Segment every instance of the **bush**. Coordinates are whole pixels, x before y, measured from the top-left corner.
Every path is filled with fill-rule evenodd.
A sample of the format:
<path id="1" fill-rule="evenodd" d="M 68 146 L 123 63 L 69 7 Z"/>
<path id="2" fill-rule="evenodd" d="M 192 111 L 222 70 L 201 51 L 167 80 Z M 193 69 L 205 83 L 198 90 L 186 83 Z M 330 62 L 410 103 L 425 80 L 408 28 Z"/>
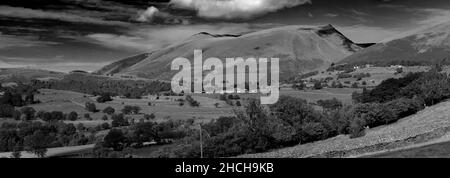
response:
<path id="1" fill-rule="evenodd" d="M 102 146 L 107 148 L 111 148 L 115 151 L 119 151 L 123 150 L 126 146 L 127 142 L 127 138 L 126 138 L 121 130 L 115 129 L 111 129 L 105 137 L 103 141 Z"/>
<path id="2" fill-rule="evenodd" d="M 76 121 L 78 118 L 78 114 L 76 112 L 72 111 L 72 113 L 71 111 L 67 117 L 68 120 L 72 121 Z"/>
<path id="3" fill-rule="evenodd" d="M 10 105 L 2 104 L 0 106 L 0 117 L 12 117 L 14 111 L 14 107 Z"/>
<path id="4" fill-rule="evenodd" d="M 86 102 L 85 105 L 86 110 L 90 112 L 94 112 L 92 113 L 98 112 L 98 111 L 95 104 L 90 102 Z"/>
<path id="5" fill-rule="evenodd" d="M 97 98 L 97 102 L 99 103 L 103 103 L 114 100 L 111 98 L 111 94 L 109 93 L 103 93 Z"/>
<path id="6" fill-rule="evenodd" d="M 103 115 L 102 118 L 103 121 L 107 121 L 108 119 L 107 115 Z"/>
<path id="7" fill-rule="evenodd" d="M 115 114 L 113 115 L 112 116 L 112 127 L 116 127 L 127 126 L 129 125 L 128 121 L 124 118 L 124 114 Z"/>
<path id="8" fill-rule="evenodd" d="M 88 120 L 92 120 L 92 118 L 91 118 L 89 113 L 85 113 L 84 115 L 84 119 L 85 118 Z"/>
<path id="9" fill-rule="evenodd" d="M 101 127 L 103 130 L 107 130 L 111 128 L 109 124 L 107 123 L 103 123 L 102 125 L 101 123 Z"/>
<path id="10" fill-rule="evenodd" d="M 21 113 L 24 115 L 24 119 L 27 121 L 32 120 L 35 118 L 35 114 L 36 112 L 34 108 L 30 107 L 24 107 L 20 109 Z"/>
<path id="11" fill-rule="evenodd" d="M 109 106 L 107 107 L 103 110 L 103 113 L 110 115 L 114 114 L 115 113 L 115 109 Z"/>

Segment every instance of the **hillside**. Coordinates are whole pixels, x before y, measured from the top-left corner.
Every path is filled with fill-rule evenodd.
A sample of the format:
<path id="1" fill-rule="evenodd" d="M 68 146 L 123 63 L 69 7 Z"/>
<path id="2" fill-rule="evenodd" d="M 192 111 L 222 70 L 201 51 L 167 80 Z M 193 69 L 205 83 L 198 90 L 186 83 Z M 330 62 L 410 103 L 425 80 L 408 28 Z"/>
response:
<path id="1" fill-rule="evenodd" d="M 58 79 L 62 78 L 66 74 L 59 72 L 50 71 L 38 69 L 28 68 L 0 68 L 0 82 L 23 82 L 25 83 L 30 81 L 33 79 L 39 79 L 43 80 L 48 79 Z"/>
<path id="2" fill-rule="evenodd" d="M 286 79 L 296 74 L 327 68 L 331 63 L 335 63 L 359 50 L 369 44 L 363 44 L 359 45 L 354 43 L 343 35 L 331 25 L 324 26 L 289 26 L 270 29 L 260 31 L 241 35 L 217 35 L 204 32 L 195 35 L 188 39 L 155 52 L 150 55 L 145 59 L 129 67 L 116 72 L 125 74 L 154 79 L 169 80 L 176 71 L 170 71 L 170 65 L 173 59 L 180 57 L 186 57 L 192 61 L 194 49 L 203 49 L 203 58 L 204 60 L 210 57 L 216 57 L 224 60 L 228 57 L 241 57 L 245 58 L 252 57 L 263 57 L 267 58 L 276 57 L 280 59 L 280 74 L 281 80 Z"/>
<path id="3" fill-rule="evenodd" d="M 446 135 L 450 132 L 450 110 L 447 109 L 450 107 L 450 100 L 428 108 L 412 116 L 400 120 L 396 123 L 390 125 L 373 128 L 367 131 L 366 136 L 349 140 L 349 135 L 342 135 L 322 141 L 281 149 L 266 153 L 248 155 L 244 155 L 240 157 L 257 158 L 280 158 L 278 157 L 291 158 L 318 157 L 351 157 L 357 155 L 374 152 L 398 148 L 431 141 L 438 139 Z"/>
<path id="4" fill-rule="evenodd" d="M 119 72 L 124 69 L 136 64 L 136 63 L 140 62 L 148 57 L 151 53 L 143 53 L 145 54 L 141 54 L 123 59 L 120 60 L 112 63 L 102 68 L 95 72 L 94 71 L 95 74 L 104 75 L 110 75 L 115 74 Z"/>
<path id="5" fill-rule="evenodd" d="M 432 64 L 438 62 L 449 64 L 450 61 L 445 59 L 450 58 L 450 21 L 422 30 L 417 30 L 413 32 L 409 32 L 407 36 L 380 43 L 360 51 L 351 56 L 350 56 L 340 62 L 342 63 L 357 64 L 370 64 L 389 65 L 393 64 L 414 65 Z"/>

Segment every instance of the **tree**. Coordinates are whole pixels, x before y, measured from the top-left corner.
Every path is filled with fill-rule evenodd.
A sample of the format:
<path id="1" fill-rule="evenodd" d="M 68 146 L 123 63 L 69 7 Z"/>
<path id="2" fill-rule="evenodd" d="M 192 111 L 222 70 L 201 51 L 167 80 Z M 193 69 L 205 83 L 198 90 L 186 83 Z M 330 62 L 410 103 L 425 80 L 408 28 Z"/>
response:
<path id="1" fill-rule="evenodd" d="M 97 98 L 97 102 L 99 103 L 103 103 L 114 100 L 111 98 L 111 94 L 109 93 L 103 93 Z"/>
<path id="2" fill-rule="evenodd" d="M 124 114 L 115 114 L 113 115 L 112 116 L 112 127 L 116 127 L 127 126 L 129 125 L 128 121 L 124 118 Z"/>
<path id="3" fill-rule="evenodd" d="M 160 139 L 158 135 L 158 131 L 157 124 L 152 122 L 147 122 L 143 123 L 139 123 L 134 126 L 133 139 L 134 142 L 138 143 L 138 145 L 142 145 L 144 142 L 153 141 L 159 142 Z"/>
<path id="4" fill-rule="evenodd" d="M 35 118 L 35 114 L 36 112 L 34 108 L 30 107 L 24 107 L 20 109 L 21 113 L 23 114 L 24 118 L 26 121 L 31 120 Z"/>
<path id="5" fill-rule="evenodd" d="M 316 81 L 314 84 L 314 88 L 315 90 L 319 90 L 323 88 L 322 83 L 320 81 Z"/>
<path id="6" fill-rule="evenodd" d="M 239 106 L 243 106 L 242 105 L 240 101 L 236 101 L 236 106 L 241 107 Z"/>
<path id="7" fill-rule="evenodd" d="M 94 113 L 98 111 L 95 104 L 90 102 L 86 102 L 85 105 L 86 110 L 90 112 L 93 112 Z"/>
<path id="8" fill-rule="evenodd" d="M 14 108 L 13 106 L 4 104 L 0 104 L 0 117 L 11 117 L 13 116 Z"/>
<path id="9" fill-rule="evenodd" d="M 215 103 L 214 105 L 217 109 L 218 108 L 220 104 L 219 103 Z"/>
<path id="10" fill-rule="evenodd" d="M 115 109 L 109 106 L 107 107 L 103 110 L 103 113 L 110 115 L 114 114 L 115 113 Z"/>
<path id="11" fill-rule="evenodd" d="M 355 82 L 351 85 L 351 88 L 358 88 L 358 84 L 359 83 Z"/>
<path id="12" fill-rule="evenodd" d="M 34 154 L 38 157 L 41 158 L 45 157 L 47 150 L 47 148 L 52 140 L 50 136 L 46 135 L 45 133 L 40 130 L 37 130 L 31 135 L 25 137 L 24 140 L 24 144 L 25 150 Z"/>
<path id="13" fill-rule="evenodd" d="M 12 115 L 13 119 L 16 120 L 20 120 L 22 115 L 22 113 L 18 110 L 14 110 L 14 111 Z"/>
<path id="14" fill-rule="evenodd" d="M 67 117 L 68 120 L 72 121 L 76 121 L 78 118 L 78 113 L 74 111 L 72 111 L 72 113 L 71 111 Z"/>
<path id="15" fill-rule="evenodd" d="M 101 123 L 101 128 L 104 130 L 110 129 L 111 128 L 109 124 L 107 123 L 103 123 L 102 125 Z"/>
<path id="16" fill-rule="evenodd" d="M 111 129 L 105 137 L 103 141 L 102 146 L 107 148 L 111 148 L 115 151 L 119 151 L 123 150 L 126 146 L 127 142 L 127 138 L 126 138 L 121 130 L 117 129 Z"/>
<path id="17" fill-rule="evenodd" d="M 92 118 L 91 118 L 89 113 L 85 113 L 84 116 L 84 118 L 88 120 L 92 120 Z"/>

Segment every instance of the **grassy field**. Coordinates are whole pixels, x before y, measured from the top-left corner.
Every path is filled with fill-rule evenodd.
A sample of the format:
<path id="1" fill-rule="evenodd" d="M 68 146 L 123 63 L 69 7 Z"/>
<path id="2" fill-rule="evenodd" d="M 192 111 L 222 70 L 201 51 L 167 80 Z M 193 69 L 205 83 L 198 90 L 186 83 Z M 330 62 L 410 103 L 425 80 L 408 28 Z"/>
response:
<path id="1" fill-rule="evenodd" d="M 86 113 L 90 114 L 92 121 L 82 118 L 78 121 L 66 121 L 69 123 L 81 123 L 89 125 L 97 125 L 106 122 L 100 119 L 105 115 L 103 112 L 92 113 L 85 110 L 84 105 L 87 102 L 91 102 L 96 104 L 98 110 L 102 111 L 105 108 L 109 106 L 113 107 L 117 113 L 121 111 L 125 105 L 139 106 L 141 109 L 141 113 L 137 115 L 129 115 L 127 116 L 136 119 L 142 118 L 144 114 L 155 114 L 157 121 L 161 121 L 171 119 L 175 119 L 173 120 L 195 118 L 201 120 L 207 121 L 223 116 L 228 116 L 233 115 L 233 107 L 228 105 L 224 102 L 213 98 L 197 96 L 192 97 L 200 103 L 200 107 L 190 107 L 186 102 L 184 106 L 179 106 L 177 99 L 184 99 L 185 97 L 172 96 L 166 97 L 162 95 L 158 101 L 152 96 L 142 99 L 127 99 L 115 97 L 113 101 L 104 103 L 97 103 L 94 96 L 84 94 L 75 92 L 58 90 L 42 89 L 36 98 L 42 102 L 38 104 L 30 105 L 38 111 L 60 111 L 67 113 L 75 110 L 81 118 Z M 219 108 L 215 107 L 214 103 L 219 103 Z M 153 106 L 149 106 L 149 101 Z"/>
<path id="2" fill-rule="evenodd" d="M 345 88 L 328 88 L 320 90 L 315 90 L 301 91 L 290 88 L 282 88 L 280 92 L 282 94 L 280 95 L 285 95 L 304 99 L 310 102 L 314 103 L 320 100 L 332 99 L 334 98 L 338 99 L 344 103 L 347 104 L 352 104 L 352 100 L 351 96 L 353 92 L 358 91 L 356 92 L 361 92 L 362 90 L 361 89 Z"/>

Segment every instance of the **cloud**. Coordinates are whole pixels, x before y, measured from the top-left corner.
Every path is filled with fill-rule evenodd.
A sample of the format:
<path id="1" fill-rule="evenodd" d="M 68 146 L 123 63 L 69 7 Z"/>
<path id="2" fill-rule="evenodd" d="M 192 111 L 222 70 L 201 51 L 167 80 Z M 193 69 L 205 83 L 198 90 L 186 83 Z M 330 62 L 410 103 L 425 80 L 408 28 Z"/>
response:
<path id="1" fill-rule="evenodd" d="M 22 36 L 22 37 L 10 35 L 2 35 L 1 31 L 0 34 L 0 49 L 16 47 L 27 47 L 40 46 L 55 45 L 59 44 L 57 42 L 41 41 L 38 40 L 37 37 L 30 37 Z"/>
<path id="2" fill-rule="evenodd" d="M 197 15 L 204 18 L 223 19 L 246 19 L 251 18 L 255 16 L 262 15 L 271 12 L 277 11 L 281 9 L 293 7 L 307 3 L 311 3 L 311 0 L 171 0 L 169 4 L 173 4 L 176 7 L 185 9 L 189 9 L 197 11 Z"/>
<path id="3" fill-rule="evenodd" d="M 247 32 L 260 27 L 242 23 L 218 23 L 220 24 L 208 25 L 154 25 L 134 30 L 122 35 L 100 33 L 87 35 L 86 38 L 92 42 L 108 47 L 113 48 L 134 50 L 143 51 L 150 51 L 159 49 L 187 39 L 193 35 L 202 32 L 207 32 L 215 34 L 237 34 Z"/>
<path id="4" fill-rule="evenodd" d="M 148 8 L 144 11 L 139 12 L 139 14 L 137 18 L 135 20 L 139 22 L 149 22 L 153 21 L 153 20 L 158 13 L 160 13 L 159 9 L 155 8 L 157 7 L 152 6 Z"/>
<path id="5" fill-rule="evenodd" d="M 65 21 L 67 22 L 82 23 L 94 24 L 103 25 L 112 25 L 125 26 L 130 24 L 118 21 L 112 21 L 104 20 L 100 18 L 95 18 L 86 16 L 82 16 L 74 14 L 64 12 L 50 11 L 46 11 L 37 9 L 33 9 L 18 7 L 4 6 L 0 6 L 0 16 L 12 17 L 14 18 L 37 19 L 45 19 Z"/>

